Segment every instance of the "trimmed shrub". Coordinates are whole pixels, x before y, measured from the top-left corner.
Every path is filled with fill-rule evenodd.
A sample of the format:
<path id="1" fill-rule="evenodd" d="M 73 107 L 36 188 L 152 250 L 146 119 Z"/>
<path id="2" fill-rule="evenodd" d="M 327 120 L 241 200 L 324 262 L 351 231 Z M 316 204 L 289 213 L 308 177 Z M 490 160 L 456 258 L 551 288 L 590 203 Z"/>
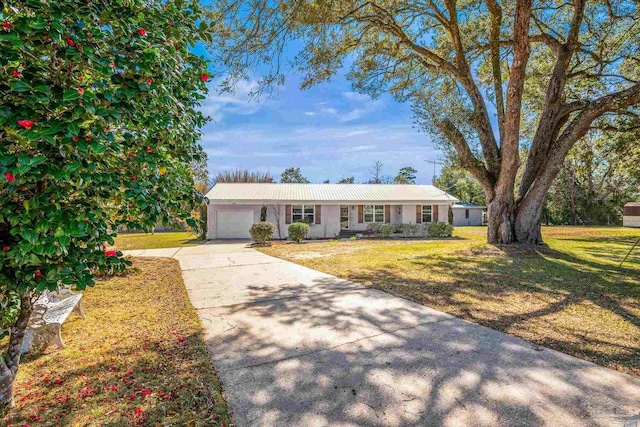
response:
<path id="1" fill-rule="evenodd" d="M 270 222 L 262 221 L 252 225 L 249 231 L 252 239 L 255 243 L 262 244 L 269 242 L 272 238 L 273 234 L 276 230 L 276 225 Z"/>
<path id="2" fill-rule="evenodd" d="M 402 224 L 398 227 L 405 238 L 413 237 L 417 236 L 420 230 L 420 226 L 417 224 Z"/>
<path id="3" fill-rule="evenodd" d="M 396 226 L 391 224 L 383 223 L 372 223 L 367 226 L 367 230 L 371 231 L 375 237 L 382 238 L 388 238 L 395 232 Z"/>
<path id="4" fill-rule="evenodd" d="M 308 223 L 304 222 L 296 222 L 289 225 L 288 230 L 289 238 L 293 241 L 298 243 L 305 239 L 309 232 L 310 227 Z"/>
<path id="5" fill-rule="evenodd" d="M 451 224 L 444 222 L 436 222 L 429 225 L 428 229 L 428 233 L 429 237 L 451 237 L 453 232 L 454 228 Z"/>

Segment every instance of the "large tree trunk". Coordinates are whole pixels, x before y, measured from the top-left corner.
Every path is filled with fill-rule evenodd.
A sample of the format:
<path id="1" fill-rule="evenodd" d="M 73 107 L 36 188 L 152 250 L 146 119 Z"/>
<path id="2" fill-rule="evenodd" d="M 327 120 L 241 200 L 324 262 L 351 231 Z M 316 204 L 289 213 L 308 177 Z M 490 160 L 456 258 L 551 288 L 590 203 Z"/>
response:
<path id="1" fill-rule="evenodd" d="M 22 344 L 32 308 L 32 295 L 29 291 L 21 296 L 20 307 L 20 312 L 10 331 L 9 345 L 6 354 L 0 356 L 0 414 L 13 405 L 13 389 L 20 362 Z"/>

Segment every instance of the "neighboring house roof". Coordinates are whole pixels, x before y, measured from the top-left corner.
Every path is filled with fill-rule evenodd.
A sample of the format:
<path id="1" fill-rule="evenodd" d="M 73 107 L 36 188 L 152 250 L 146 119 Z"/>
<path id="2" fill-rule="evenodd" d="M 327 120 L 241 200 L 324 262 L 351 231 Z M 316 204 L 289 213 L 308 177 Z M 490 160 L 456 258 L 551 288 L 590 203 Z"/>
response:
<path id="1" fill-rule="evenodd" d="M 483 209 L 486 207 L 470 203 L 461 202 L 457 202 L 452 205 L 452 209 L 456 208 L 473 209 L 473 208 L 478 209 Z"/>
<path id="2" fill-rule="evenodd" d="M 423 185 L 365 184 L 316 184 L 262 183 L 217 183 L 205 196 L 212 202 L 296 202 L 312 201 L 337 202 L 419 202 L 432 201 L 455 202 L 456 198 L 431 185 Z"/>

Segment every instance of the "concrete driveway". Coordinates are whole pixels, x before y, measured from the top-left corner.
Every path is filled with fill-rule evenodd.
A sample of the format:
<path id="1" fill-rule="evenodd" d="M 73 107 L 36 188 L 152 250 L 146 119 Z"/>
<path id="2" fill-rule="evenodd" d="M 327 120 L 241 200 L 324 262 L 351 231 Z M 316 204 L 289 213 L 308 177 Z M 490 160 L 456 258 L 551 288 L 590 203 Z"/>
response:
<path id="1" fill-rule="evenodd" d="M 406 300 L 257 252 L 244 243 L 219 243 L 181 249 L 133 251 L 129 254 L 147 256 L 170 256 L 179 260 L 188 292 L 202 322 L 205 338 L 226 393 L 236 426 L 625 426 L 625 421 L 640 413 L 640 380 L 463 320 Z"/>

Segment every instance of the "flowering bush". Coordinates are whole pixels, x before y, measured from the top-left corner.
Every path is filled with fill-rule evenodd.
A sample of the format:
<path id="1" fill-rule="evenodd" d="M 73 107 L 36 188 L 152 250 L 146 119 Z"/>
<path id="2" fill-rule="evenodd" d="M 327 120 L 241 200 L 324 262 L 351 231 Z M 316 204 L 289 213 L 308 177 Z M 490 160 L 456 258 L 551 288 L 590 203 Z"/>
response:
<path id="1" fill-rule="evenodd" d="M 428 233 L 429 237 L 451 237 L 454 229 L 453 225 L 445 222 L 436 222 L 428 225 Z"/>
<path id="2" fill-rule="evenodd" d="M 207 63 L 190 49 L 196 42 L 211 38 L 211 28 L 204 21 L 197 1 L 168 0 L 161 2 L 134 0 L 123 2 L 91 2 L 75 0 L 39 1 L 6 1 L 0 16 L 0 148 L 0 295 L 19 295 L 8 302 L 2 298 L 3 322 L 6 305 L 14 301 L 9 344 L 0 358 L 0 410 L 11 402 L 13 381 L 20 362 L 19 350 L 34 299 L 40 292 L 71 284 L 81 290 L 93 284 L 92 276 L 94 272 L 120 271 L 130 264 L 121 254 L 102 250 L 106 243 L 113 244 L 114 230 L 121 226 L 149 231 L 155 224 L 183 220 L 198 229 L 198 225 L 189 213 L 203 201 L 203 196 L 194 189 L 190 164 L 204 157 L 197 142 L 206 119 L 195 108 L 206 92 Z"/>
<path id="3" fill-rule="evenodd" d="M 295 222 L 288 226 L 288 230 L 289 238 L 293 241 L 298 243 L 304 240 L 307 236 L 309 232 L 310 228 L 309 224 L 305 222 Z"/>
<path id="4" fill-rule="evenodd" d="M 276 231 L 276 225 L 270 222 L 263 221 L 253 224 L 250 229 L 250 233 L 252 240 L 256 243 L 260 244 L 264 244 L 271 240 L 274 232 Z"/>

